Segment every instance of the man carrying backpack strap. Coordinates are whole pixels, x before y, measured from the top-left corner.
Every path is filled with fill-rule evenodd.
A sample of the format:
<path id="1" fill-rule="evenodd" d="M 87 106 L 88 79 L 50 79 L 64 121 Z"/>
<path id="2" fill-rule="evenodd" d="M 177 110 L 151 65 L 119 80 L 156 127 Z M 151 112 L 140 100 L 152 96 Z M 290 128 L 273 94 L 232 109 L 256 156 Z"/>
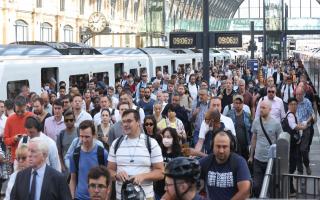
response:
<path id="1" fill-rule="evenodd" d="M 90 198 L 88 190 L 87 176 L 91 168 L 100 165 L 107 165 L 107 160 L 108 154 L 106 150 L 99 146 L 95 144 L 94 140 L 96 132 L 95 133 L 95 128 L 94 124 L 92 120 L 86 120 L 81 122 L 79 126 L 80 131 L 79 136 L 81 141 L 81 145 L 75 149 L 73 155 L 70 160 L 70 169 L 71 177 L 69 186 L 73 199 L 81 199 L 89 200 Z"/>
<path id="2" fill-rule="evenodd" d="M 120 137 L 113 142 L 110 149 L 110 153 L 108 159 L 108 168 L 110 171 L 111 175 L 116 182 L 116 199 L 122 199 L 121 194 L 121 188 L 124 181 L 131 180 L 136 184 L 141 185 L 145 193 L 147 200 L 154 198 L 153 182 L 159 180 L 163 179 L 163 168 L 164 170 L 163 159 L 161 149 L 156 140 L 143 134 L 140 128 L 140 119 L 139 112 L 134 109 L 130 109 L 123 112 L 122 117 L 123 130 L 125 136 Z"/>

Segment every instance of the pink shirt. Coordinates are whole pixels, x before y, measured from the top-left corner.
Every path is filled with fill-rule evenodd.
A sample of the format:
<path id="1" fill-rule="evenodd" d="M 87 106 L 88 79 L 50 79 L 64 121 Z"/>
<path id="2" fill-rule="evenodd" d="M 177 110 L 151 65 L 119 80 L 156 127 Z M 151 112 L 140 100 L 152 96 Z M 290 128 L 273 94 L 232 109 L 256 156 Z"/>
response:
<path id="1" fill-rule="evenodd" d="M 56 121 L 53 115 L 45 120 L 44 129 L 44 133 L 55 141 L 57 140 L 57 136 L 59 135 L 61 131 L 65 129 L 66 127 L 64 123 L 64 118 L 62 117 L 60 121 Z"/>

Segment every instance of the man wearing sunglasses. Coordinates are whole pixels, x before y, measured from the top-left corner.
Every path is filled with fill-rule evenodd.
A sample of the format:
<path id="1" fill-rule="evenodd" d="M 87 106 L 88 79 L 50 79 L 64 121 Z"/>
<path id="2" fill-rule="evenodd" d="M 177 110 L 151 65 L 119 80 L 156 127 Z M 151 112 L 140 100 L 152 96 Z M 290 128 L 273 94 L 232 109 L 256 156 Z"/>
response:
<path id="1" fill-rule="evenodd" d="M 261 98 L 259 101 L 255 115 L 255 119 L 256 117 L 258 119 L 260 116 L 260 105 L 263 100 L 269 100 L 271 104 L 271 108 L 270 115 L 272 117 L 276 120 L 280 122 L 285 116 L 285 112 L 284 105 L 282 99 L 276 96 L 276 87 L 275 85 L 271 85 L 267 87 L 267 96 Z"/>
<path id="2" fill-rule="evenodd" d="M 67 110 L 64 114 L 64 123 L 66 127 L 66 129 L 62 130 L 58 136 L 56 141 L 59 154 L 60 163 L 61 163 L 62 172 L 66 172 L 68 169 L 70 167 L 65 165 L 64 159 L 63 159 L 67 152 L 73 140 L 78 137 L 79 133 L 78 129 L 75 126 L 75 117 L 72 111 L 71 110 Z"/>

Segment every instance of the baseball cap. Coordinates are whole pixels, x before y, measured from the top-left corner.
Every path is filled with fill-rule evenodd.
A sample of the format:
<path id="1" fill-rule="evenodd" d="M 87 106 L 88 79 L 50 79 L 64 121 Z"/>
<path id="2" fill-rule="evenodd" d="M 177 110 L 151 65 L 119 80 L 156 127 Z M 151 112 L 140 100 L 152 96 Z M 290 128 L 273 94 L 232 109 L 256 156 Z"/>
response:
<path id="1" fill-rule="evenodd" d="M 233 100 L 240 100 L 242 103 L 244 100 L 243 96 L 238 94 L 238 95 L 233 96 Z"/>

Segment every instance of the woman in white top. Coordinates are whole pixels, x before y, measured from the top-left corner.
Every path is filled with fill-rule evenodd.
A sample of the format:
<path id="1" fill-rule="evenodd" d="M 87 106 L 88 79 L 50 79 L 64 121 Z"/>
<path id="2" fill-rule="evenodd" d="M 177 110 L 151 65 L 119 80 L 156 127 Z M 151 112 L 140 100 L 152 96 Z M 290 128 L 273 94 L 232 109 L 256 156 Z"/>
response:
<path id="1" fill-rule="evenodd" d="M 17 168 L 13 174 L 11 174 L 7 187 L 6 192 L 5 200 L 10 200 L 10 197 L 11 191 L 14 185 L 17 173 L 22 170 L 28 167 L 29 167 L 28 160 L 28 148 L 27 144 L 21 144 L 16 150 L 15 154 L 16 154 Z"/>

